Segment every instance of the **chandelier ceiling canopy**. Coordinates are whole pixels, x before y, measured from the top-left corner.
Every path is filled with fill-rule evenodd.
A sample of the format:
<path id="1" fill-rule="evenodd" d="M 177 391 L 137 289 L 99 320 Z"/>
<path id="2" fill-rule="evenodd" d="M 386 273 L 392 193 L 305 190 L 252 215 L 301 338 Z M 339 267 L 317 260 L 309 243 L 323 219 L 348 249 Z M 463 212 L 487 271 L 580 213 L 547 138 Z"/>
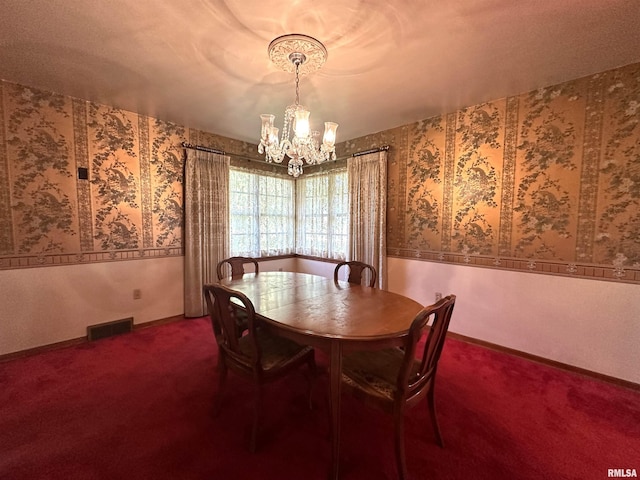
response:
<path id="1" fill-rule="evenodd" d="M 282 163 L 286 155 L 289 159 L 287 172 L 297 178 L 302 173 L 304 162 L 310 165 L 323 162 L 330 159 L 335 160 L 335 141 L 338 124 L 326 121 L 322 143 L 320 143 L 320 132 L 310 130 L 309 118 L 310 112 L 299 103 L 299 75 L 318 71 L 327 60 L 327 50 L 321 42 L 309 36 L 298 34 L 290 34 L 273 39 L 268 48 L 268 53 L 271 60 L 281 70 L 295 74 L 295 82 L 296 92 L 295 103 L 285 109 L 284 121 L 281 137 L 278 137 L 279 129 L 274 126 L 275 114 L 261 114 L 261 136 L 258 150 L 260 154 L 264 154 L 267 162 Z"/>

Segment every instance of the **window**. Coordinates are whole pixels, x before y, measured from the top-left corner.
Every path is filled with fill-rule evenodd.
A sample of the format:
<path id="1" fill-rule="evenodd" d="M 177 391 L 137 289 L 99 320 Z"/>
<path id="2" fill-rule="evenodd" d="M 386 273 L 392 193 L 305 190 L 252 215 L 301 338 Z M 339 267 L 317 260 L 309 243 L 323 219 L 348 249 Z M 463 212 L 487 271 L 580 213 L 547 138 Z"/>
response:
<path id="1" fill-rule="evenodd" d="M 256 257 L 282 255 L 294 253 L 294 191 L 295 183 L 293 179 L 231 168 L 229 177 L 230 229 L 230 256 L 245 256 Z"/>
<path id="2" fill-rule="evenodd" d="M 306 175 L 297 179 L 270 175 L 231 168 L 229 180 L 230 224 L 230 256 L 262 257 L 298 253 L 297 254 L 344 260 L 348 246 L 348 226 L 349 216 L 347 170 L 343 168 L 320 174 Z"/>
<path id="3" fill-rule="evenodd" d="M 349 214 L 347 169 L 338 169 L 325 173 L 305 176 L 297 179 L 296 188 L 296 254 L 344 260 L 346 256 L 348 244 L 348 230 Z"/>

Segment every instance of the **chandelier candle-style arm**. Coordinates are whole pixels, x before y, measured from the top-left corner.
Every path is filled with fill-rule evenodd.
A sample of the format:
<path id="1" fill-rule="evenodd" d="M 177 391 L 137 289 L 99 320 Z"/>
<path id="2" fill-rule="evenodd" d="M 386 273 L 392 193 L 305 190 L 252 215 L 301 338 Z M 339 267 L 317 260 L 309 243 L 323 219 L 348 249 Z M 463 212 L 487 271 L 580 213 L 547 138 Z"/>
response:
<path id="1" fill-rule="evenodd" d="M 320 41 L 306 35 L 292 34 L 279 37 L 272 41 L 268 49 L 270 59 L 283 70 L 295 72 L 295 81 L 296 91 L 295 104 L 288 106 L 285 111 L 284 122 L 280 138 L 278 137 L 279 129 L 274 126 L 275 116 L 271 114 L 261 114 L 261 134 L 257 152 L 265 155 L 266 162 L 282 163 L 286 155 L 289 159 L 287 172 L 295 177 L 302 175 L 304 162 L 310 165 L 336 159 L 335 150 L 336 135 L 338 124 L 333 122 L 326 122 L 321 145 L 319 139 L 319 132 L 311 130 L 309 120 L 310 112 L 299 103 L 299 76 L 301 71 L 307 73 L 318 70 L 326 61 L 327 51 Z"/>

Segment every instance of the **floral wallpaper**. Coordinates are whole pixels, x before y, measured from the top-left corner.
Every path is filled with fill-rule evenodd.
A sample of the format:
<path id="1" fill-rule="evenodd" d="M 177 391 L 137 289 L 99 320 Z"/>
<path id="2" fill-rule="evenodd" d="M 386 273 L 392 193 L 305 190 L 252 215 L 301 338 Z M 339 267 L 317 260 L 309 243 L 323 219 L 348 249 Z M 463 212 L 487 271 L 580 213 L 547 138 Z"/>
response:
<path id="1" fill-rule="evenodd" d="M 73 135 L 72 113 L 70 102 L 61 96 L 43 92 L 8 87 L 5 103 L 5 155 L 11 160 L 4 178 L 10 185 L 3 185 L 11 195 L 4 207 L 4 213 L 9 215 L 2 223 L 10 226 L 9 231 L 14 233 L 15 241 L 9 236 L 3 236 L 0 252 L 22 254 L 37 250 L 42 253 L 77 249 L 78 225 L 76 211 L 77 200 L 70 193 L 74 188 L 74 178 L 71 172 L 72 165 L 70 161 Z"/>
<path id="2" fill-rule="evenodd" d="M 221 149 L 241 156 L 234 163 L 258 165 L 256 146 L 126 111 L 7 82 L 0 82 L 0 232 L 0 269 L 121 260 L 182 255 L 182 203 L 184 158 L 183 141 Z M 79 173 L 85 169 L 86 179 Z"/>
<path id="3" fill-rule="evenodd" d="M 388 255 L 477 266 L 640 283 L 640 63 L 621 68 L 534 91 L 465 108 L 459 111 L 348 141 L 339 145 L 339 156 L 389 144 L 388 213 Z"/>
<path id="4" fill-rule="evenodd" d="M 337 144 L 340 166 L 350 154 L 389 144 L 387 233 L 388 255 L 473 266 L 640 283 L 640 64 L 636 64 L 479 105 Z M 182 255 L 182 228 L 183 142 L 222 149 L 231 155 L 233 165 L 285 174 L 280 166 L 263 162 L 252 144 L 110 107 L 6 82 L 0 84 L 0 269 L 121 260 Z M 324 164 L 309 169 L 332 168 Z"/>

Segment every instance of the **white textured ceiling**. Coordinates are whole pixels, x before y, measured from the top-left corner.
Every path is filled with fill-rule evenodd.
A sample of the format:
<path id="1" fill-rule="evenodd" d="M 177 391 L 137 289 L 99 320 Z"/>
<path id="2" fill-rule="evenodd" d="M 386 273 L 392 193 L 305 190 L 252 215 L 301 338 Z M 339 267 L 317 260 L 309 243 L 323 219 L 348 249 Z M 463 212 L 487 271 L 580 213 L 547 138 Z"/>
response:
<path id="1" fill-rule="evenodd" d="M 260 126 L 259 113 L 275 113 L 278 127 L 285 107 L 294 101 L 294 76 L 280 71 L 269 61 L 266 50 L 271 40 L 286 33 L 301 33 L 320 39 L 328 49 L 328 60 L 320 71 L 301 78 L 301 102 L 311 110 L 311 125 L 320 130 L 323 121 L 339 122 L 338 142 L 402 125 L 467 106 L 524 92 L 640 61 L 640 0 L 357 0 L 223 0 L 1 0 L 0 5 L 0 75 L 2 79 L 102 103 L 246 141 L 256 143 Z"/>

